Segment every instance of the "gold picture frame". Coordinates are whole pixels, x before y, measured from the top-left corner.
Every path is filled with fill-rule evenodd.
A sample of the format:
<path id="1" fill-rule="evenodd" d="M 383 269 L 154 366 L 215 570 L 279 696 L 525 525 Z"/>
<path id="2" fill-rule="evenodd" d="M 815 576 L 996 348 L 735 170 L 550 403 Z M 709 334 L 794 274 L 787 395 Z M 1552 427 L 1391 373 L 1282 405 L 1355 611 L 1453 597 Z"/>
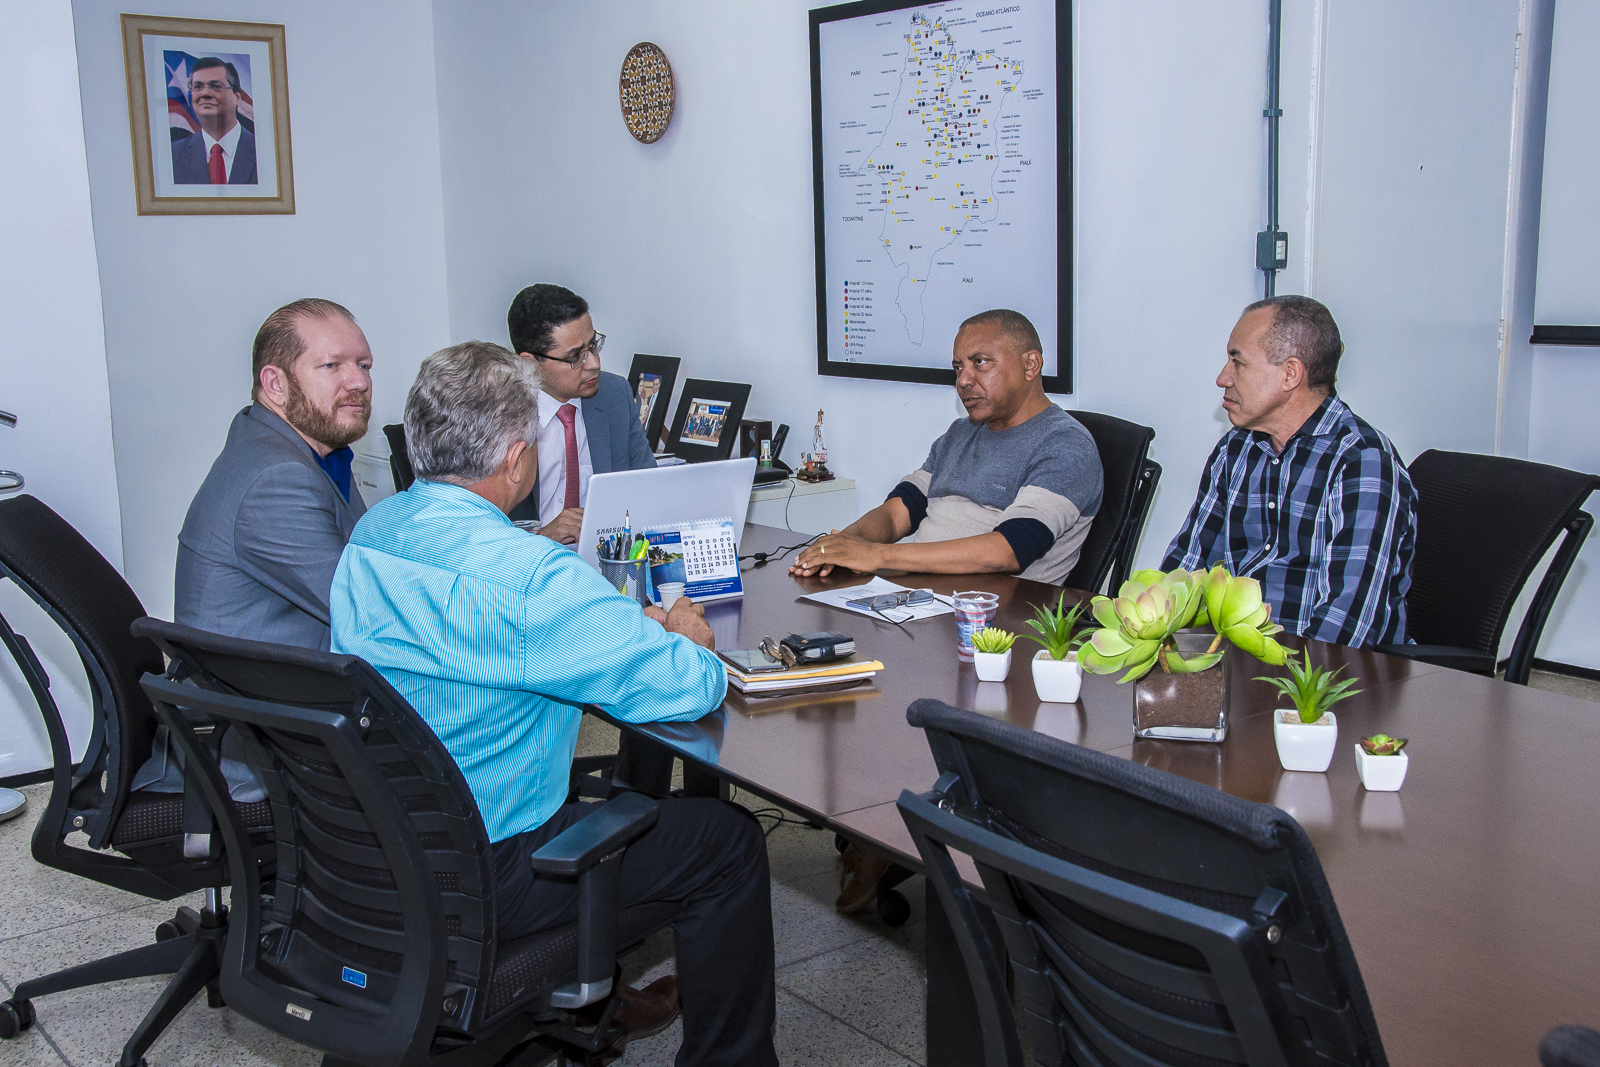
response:
<path id="1" fill-rule="evenodd" d="M 138 215 L 257 214 L 295 213 L 284 25 L 121 14 Z M 194 68 L 215 71 L 215 77 L 193 80 Z"/>

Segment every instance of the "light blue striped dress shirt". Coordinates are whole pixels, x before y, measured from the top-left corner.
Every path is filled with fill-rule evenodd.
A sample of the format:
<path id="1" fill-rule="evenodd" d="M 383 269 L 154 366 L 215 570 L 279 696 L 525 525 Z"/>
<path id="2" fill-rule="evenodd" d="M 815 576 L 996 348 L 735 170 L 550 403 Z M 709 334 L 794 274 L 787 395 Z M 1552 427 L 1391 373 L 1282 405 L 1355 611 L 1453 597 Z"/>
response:
<path id="1" fill-rule="evenodd" d="M 648 619 L 636 603 L 620 595 L 571 550 L 518 529 L 493 504 L 457 485 L 421 481 L 372 507 L 356 526 L 335 573 L 330 600 L 333 652 L 358 655 L 376 667 L 430 725 L 462 770 L 494 842 L 542 825 L 565 800 L 583 704 L 596 704 L 618 718 L 636 722 L 696 719 L 720 706 L 727 680 L 717 656 Z"/>

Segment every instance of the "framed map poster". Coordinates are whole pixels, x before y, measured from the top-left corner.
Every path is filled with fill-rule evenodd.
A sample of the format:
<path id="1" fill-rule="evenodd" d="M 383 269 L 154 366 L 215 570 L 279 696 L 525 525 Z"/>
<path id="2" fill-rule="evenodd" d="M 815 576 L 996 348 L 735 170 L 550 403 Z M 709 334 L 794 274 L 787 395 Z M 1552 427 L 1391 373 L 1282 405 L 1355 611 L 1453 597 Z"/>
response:
<path id="1" fill-rule="evenodd" d="M 928 4 L 865 0 L 810 11 L 819 374 L 952 385 L 951 347 L 962 320 L 994 307 L 1016 310 L 1033 321 L 1043 344 L 1045 390 L 1058 394 L 1072 391 L 1072 222 L 1070 0 L 957 0 Z"/>

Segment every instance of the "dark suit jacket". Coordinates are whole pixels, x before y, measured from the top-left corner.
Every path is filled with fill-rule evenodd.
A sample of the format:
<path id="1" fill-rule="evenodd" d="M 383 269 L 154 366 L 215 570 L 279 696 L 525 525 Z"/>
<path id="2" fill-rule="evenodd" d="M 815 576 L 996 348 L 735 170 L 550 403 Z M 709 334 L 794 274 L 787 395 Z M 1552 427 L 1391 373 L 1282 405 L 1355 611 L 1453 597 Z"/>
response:
<path id="1" fill-rule="evenodd" d="M 172 149 L 175 184 L 210 184 L 207 155 L 204 136 L 200 134 L 193 134 L 173 144 Z M 228 184 L 258 184 L 255 135 L 251 130 L 242 128 L 229 178 Z"/>
<path id="2" fill-rule="evenodd" d="M 594 397 L 577 401 L 583 416 L 593 473 L 654 468 L 656 463 L 639 421 L 637 401 L 629 389 L 626 379 L 612 373 L 601 372 L 599 390 Z M 540 491 L 536 481 L 534 489 L 527 499 L 510 513 L 512 520 L 537 520 Z"/>
<path id="3" fill-rule="evenodd" d="M 284 420 L 258 403 L 240 412 L 231 423 L 227 441 L 192 503 L 179 536 L 175 596 L 175 620 L 180 623 L 223 635 L 325 650 L 329 647 L 329 594 L 335 570 L 356 522 L 367 510 L 353 479 L 348 504 L 317 461 L 315 452 Z"/>

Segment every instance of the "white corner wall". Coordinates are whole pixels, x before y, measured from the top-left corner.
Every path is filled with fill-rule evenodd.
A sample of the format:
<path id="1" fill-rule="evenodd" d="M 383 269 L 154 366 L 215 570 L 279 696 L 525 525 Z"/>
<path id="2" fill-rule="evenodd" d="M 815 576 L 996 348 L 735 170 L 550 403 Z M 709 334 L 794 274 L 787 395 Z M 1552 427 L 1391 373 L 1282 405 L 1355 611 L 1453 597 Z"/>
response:
<path id="1" fill-rule="evenodd" d="M 0 113 L 0 137 L 9 147 L 0 164 L 0 288 L 0 319 L 5 331 L 0 350 L 0 408 L 18 416 L 15 428 L 0 427 L 0 465 L 26 477 L 24 490 L 58 512 L 116 567 L 123 559 L 89 182 L 76 86 L 72 13 L 69 0 L 2 0 L 0 18 L 13 45 L 9 61 L 0 68 L 0 93 L 9 103 Z M 11 582 L 0 583 L 0 614 L 31 643 L 48 676 L 76 757 L 81 756 L 90 729 L 90 690 L 77 653 L 61 629 Z M 0 778 L 36 771 L 52 764 L 48 736 L 35 701 L 9 655 L 0 652 Z"/>
<path id="2" fill-rule="evenodd" d="M 152 615 L 170 617 L 177 535 L 190 501 L 224 442 L 231 417 L 249 402 L 251 341 L 264 316 L 290 300 L 313 294 L 347 305 L 365 330 L 375 356 L 373 433 L 397 419 L 420 359 L 446 342 L 448 334 L 431 6 L 424 0 L 328 4 L 302 0 L 212 0 L 202 14 L 211 19 L 285 23 L 297 215 L 145 217 L 136 215 L 119 13 L 127 7 L 104 0 L 78 0 L 73 4 L 104 319 L 122 511 L 125 574 Z M 194 16 L 194 5 L 141 5 L 142 14 Z"/>

